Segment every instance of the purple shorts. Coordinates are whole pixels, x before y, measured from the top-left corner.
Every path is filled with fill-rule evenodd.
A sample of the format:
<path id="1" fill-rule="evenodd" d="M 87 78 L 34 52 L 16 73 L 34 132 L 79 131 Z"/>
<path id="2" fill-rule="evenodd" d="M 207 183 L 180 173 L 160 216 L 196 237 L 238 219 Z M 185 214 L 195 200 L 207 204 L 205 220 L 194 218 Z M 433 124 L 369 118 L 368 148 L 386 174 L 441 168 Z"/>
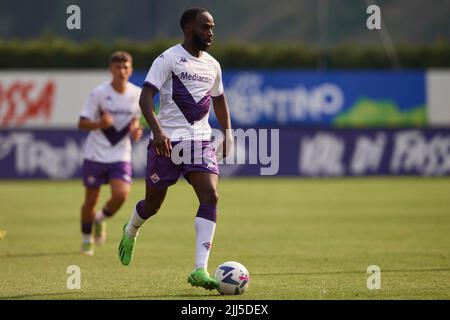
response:
<path id="1" fill-rule="evenodd" d="M 207 172 L 219 175 L 219 169 L 217 163 L 216 155 L 214 145 L 209 141 L 190 141 L 172 142 L 172 157 L 161 156 L 157 155 L 156 150 L 152 145 L 151 139 L 148 146 L 147 157 L 146 184 L 151 187 L 165 188 L 176 183 L 181 174 L 189 181 L 187 175 L 191 172 Z M 179 155 L 174 164 L 173 158 L 175 158 L 175 154 Z"/>
<path id="2" fill-rule="evenodd" d="M 82 167 L 83 183 L 86 187 L 96 188 L 99 187 L 103 184 L 107 184 L 112 179 L 119 179 L 131 184 L 131 178 L 132 172 L 131 163 L 129 162 L 102 163 L 84 159 Z"/>

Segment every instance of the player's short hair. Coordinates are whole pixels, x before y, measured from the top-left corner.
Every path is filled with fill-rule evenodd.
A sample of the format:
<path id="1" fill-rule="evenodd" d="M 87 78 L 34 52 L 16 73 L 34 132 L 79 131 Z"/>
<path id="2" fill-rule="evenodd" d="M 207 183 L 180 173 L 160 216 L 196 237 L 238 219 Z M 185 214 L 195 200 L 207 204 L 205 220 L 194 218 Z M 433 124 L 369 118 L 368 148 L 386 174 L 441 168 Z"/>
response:
<path id="1" fill-rule="evenodd" d="M 115 51 L 110 55 L 109 62 L 110 65 L 114 63 L 126 62 L 130 62 L 131 65 L 132 63 L 132 56 L 128 53 L 124 51 Z"/>
<path id="2" fill-rule="evenodd" d="M 183 31 L 184 31 L 184 27 L 195 19 L 197 15 L 202 13 L 207 12 L 207 10 L 203 8 L 199 7 L 193 7 L 184 11 L 184 12 L 181 17 L 180 22 L 180 26 Z"/>

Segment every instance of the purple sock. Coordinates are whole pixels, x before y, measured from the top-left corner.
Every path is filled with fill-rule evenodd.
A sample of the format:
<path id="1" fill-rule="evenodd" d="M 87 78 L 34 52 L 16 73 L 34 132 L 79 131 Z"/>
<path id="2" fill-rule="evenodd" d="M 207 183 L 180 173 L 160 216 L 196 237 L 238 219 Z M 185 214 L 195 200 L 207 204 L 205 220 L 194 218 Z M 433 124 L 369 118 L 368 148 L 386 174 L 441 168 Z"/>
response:
<path id="1" fill-rule="evenodd" d="M 213 222 L 216 222 L 217 216 L 217 207 L 214 205 L 204 204 L 200 204 L 198 211 L 196 216 L 199 217 L 209 220 Z"/>
<path id="2" fill-rule="evenodd" d="M 81 230 L 83 234 L 91 234 L 92 232 L 92 223 L 86 223 L 82 222 L 81 225 Z"/>
<path id="3" fill-rule="evenodd" d="M 145 210 L 145 204 L 144 206 L 145 201 L 143 199 L 136 204 L 136 211 L 139 216 L 143 219 L 145 220 L 149 218 L 150 216 Z"/>
<path id="4" fill-rule="evenodd" d="M 102 210 L 104 215 L 107 217 L 111 217 L 113 214 L 111 211 L 106 208 L 103 208 Z"/>

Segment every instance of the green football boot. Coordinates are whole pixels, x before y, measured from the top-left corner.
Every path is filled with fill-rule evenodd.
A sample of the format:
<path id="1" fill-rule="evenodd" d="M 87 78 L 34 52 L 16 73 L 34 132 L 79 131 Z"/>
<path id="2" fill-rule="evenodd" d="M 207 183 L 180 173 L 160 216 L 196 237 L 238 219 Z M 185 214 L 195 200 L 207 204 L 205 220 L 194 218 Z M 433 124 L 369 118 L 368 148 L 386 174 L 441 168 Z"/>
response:
<path id="1" fill-rule="evenodd" d="M 217 280 L 209 275 L 208 271 L 202 268 L 199 268 L 192 271 L 188 277 L 188 283 L 195 287 L 202 287 L 208 290 L 211 290 L 216 289 L 220 286 Z"/>
<path id="2" fill-rule="evenodd" d="M 94 234 L 95 244 L 100 246 L 104 244 L 106 240 L 106 222 L 102 221 L 104 222 L 97 223 L 97 222 L 93 225 L 95 225 Z"/>
<path id="3" fill-rule="evenodd" d="M 125 229 L 127 225 L 126 223 L 123 228 L 123 236 L 118 248 L 118 254 L 120 262 L 124 265 L 129 265 L 131 262 L 133 255 L 134 248 L 136 240 L 136 238 L 132 238 L 128 236 L 125 230 Z"/>
<path id="4" fill-rule="evenodd" d="M 94 255 L 94 243 L 92 242 L 83 242 L 81 248 L 81 253 L 85 255 L 92 256 Z"/>

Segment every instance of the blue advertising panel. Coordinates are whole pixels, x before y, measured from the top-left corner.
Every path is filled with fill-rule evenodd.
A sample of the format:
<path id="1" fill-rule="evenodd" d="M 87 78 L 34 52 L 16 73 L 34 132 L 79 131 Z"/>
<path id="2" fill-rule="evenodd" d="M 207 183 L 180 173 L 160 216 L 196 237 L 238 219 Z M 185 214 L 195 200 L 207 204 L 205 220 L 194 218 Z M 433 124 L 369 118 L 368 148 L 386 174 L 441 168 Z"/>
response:
<path id="1" fill-rule="evenodd" d="M 387 175 L 450 176 L 450 129 L 290 129 L 250 129 L 235 130 L 235 149 L 233 154 L 225 160 L 225 164 L 220 165 L 221 176 L 291 176 L 314 177 L 367 176 Z M 75 130 L 11 130 L 0 130 L 0 179 L 40 178 L 61 179 L 80 177 L 81 173 L 82 153 L 86 133 Z M 135 177 L 145 177 L 148 132 L 139 143 L 133 143 L 133 173 Z"/>
<path id="2" fill-rule="evenodd" d="M 9 130 L 0 130 L 0 179 L 4 178 L 8 179 L 21 178 L 39 178 L 62 179 L 81 177 L 81 167 L 83 159 L 83 150 L 85 141 L 87 137 L 87 133 L 75 129 L 61 130 L 42 130 L 13 129 Z M 133 143 L 133 172 L 135 176 L 143 176 L 146 164 L 146 149 L 149 135 L 143 137 L 139 143 Z"/>
<path id="3" fill-rule="evenodd" d="M 245 165 L 234 164 L 221 167 L 222 173 L 237 176 L 249 176 L 264 175 L 264 172 L 276 172 L 277 176 L 327 177 L 362 176 L 399 176 L 404 175 L 427 176 L 450 176 L 450 129 L 279 129 L 279 139 L 266 138 L 261 140 L 269 142 L 258 144 L 258 148 L 253 148 L 253 153 L 256 153 L 259 160 L 256 164 L 249 164 L 249 143 L 236 143 L 237 147 L 248 152 L 241 152 L 241 156 L 247 160 Z M 259 129 L 258 139 L 264 138 L 264 131 Z M 264 145 L 270 146 L 266 151 Z"/>
<path id="4" fill-rule="evenodd" d="M 341 71 L 333 72 L 297 71 L 223 71 L 223 81 L 232 121 L 233 127 L 272 127 L 276 128 L 314 126 L 359 128 L 364 127 L 421 127 L 427 125 L 425 73 L 421 71 Z M 141 71 L 134 74 L 131 80 L 141 86 L 147 72 Z M 214 113 L 211 112 L 210 118 L 213 125 L 218 126 Z"/>

